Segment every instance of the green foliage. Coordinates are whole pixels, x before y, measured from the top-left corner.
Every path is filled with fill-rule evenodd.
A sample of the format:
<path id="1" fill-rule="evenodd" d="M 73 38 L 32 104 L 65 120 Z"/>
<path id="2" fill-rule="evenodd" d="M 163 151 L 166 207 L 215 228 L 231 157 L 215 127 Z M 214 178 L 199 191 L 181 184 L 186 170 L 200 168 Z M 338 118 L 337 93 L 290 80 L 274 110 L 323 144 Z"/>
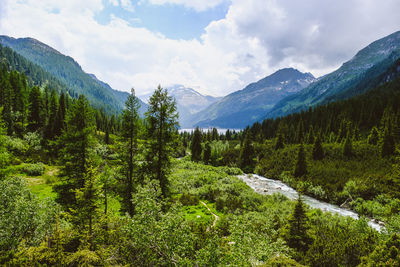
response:
<path id="1" fill-rule="evenodd" d="M 196 128 L 193 135 L 191 143 L 191 158 L 192 160 L 197 162 L 201 160 L 202 150 L 201 142 L 202 140 L 202 135 L 200 130 L 199 127 L 196 127 Z"/>
<path id="2" fill-rule="evenodd" d="M 312 158 L 315 160 L 322 160 L 324 157 L 324 152 L 322 146 L 321 140 L 319 136 L 317 136 L 314 143 L 312 153 Z"/>
<path id="3" fill-rule="evenodd" d="M 379 140 L 379 133 L 377 128 L 375 127 L 374 126 L 371 130 L 370 135 L 369 135 L 367 140 L 368 144 L 375 145 L 377 145 Z"/>
<path id="4" fill-rule="evenodd" d="M 386 130 L 384 133 L 381 149 L 381 153 L 382 157 L 385 157 L 393 155 L 395 151 L 395 146 L 393 137 L 389 131 L 390 130 Z"/>
<path id="5" fill-rule="evenodd" d="M 43 163 L 39 162 L 40 163 L 32 164 L 25 164 L 23 167 L 23 172 L 30 176 L 39 176 L 43 175 L 44 171 L 45 171 L 45 167 Z"/>
<path id="6" fill-rule="evenodd" d="M 307 174 L 307 165 L 306 156 L 304 150 L 303 144 L 301 144 L 298 151 L 295 167 L 293 172 L 295 177 L 301 177 Z"/>
<path id="7" fill-rule="evenodd" d="M 176 132 L 178 125 L 178 115 L 176 111 L 176 104 L 174 100 L 171 96 L 168 96 L 168 91 L 158 86 L 154 93 L 150 98 L 148 111 L 146 112 L 147 150 L 145 157 L 147 173 L 151 179 L 155 179 L 159 181 L 161 188 L 163 197 L 167 197 L 169 194 L 168 186 L 169 182 L 167 176 L 169 172 L 170 162 L 170 158 L 173 152 L 173 145 L 177 137 Z"/>
<path id="8" fill-rule="evenodd" d="M 92 157 L 91 152 L 94 140 L 93 137 L 94 127 L 93 114 L 88 102 L 84 96 L 80 96 L 76 103 L 72 105 L 67 114 L 66 123 L 66 128 L 61 139 L 61 142 L 64 147 L 62 160 L 63 164 L 62 174 L 62 182 L 55 187 L 55 190 L 58 194 L 57 201 L 67 207 L 75 206 L 76 202 L 74 190 L 84 187 L 84 175 L 86 174 L 88 161 Z"/>
<path id="9" fill-rule="evenodd" d="M 300 195 L 295 205 L 293 212 L 290 217 L 288 221 L 287 230 L 284 235 L 285 239 L 290 247 L 301 253 L 305 253 L 308 249 L 312 242 L 312 240 L 308 233 L 309 227 L 308 222 L 308 218 L 306 214 L 303 202 Z"/>
<path id="10" fill-rule="evenodd" d="M 254 171 L 255 163 L 255 153 L 254 148 L 249 137 L 249 134 L 247 134 L 244 140 L 243 145 L 241 148 L 239 159 L 239 165 L 242 169 L 244 172 L 251 173 Z"/>
<path id="11" fill-rule="evenodd" d="M 381 244 L 377 246 L 373 252 L 369 255 L 363 258 L 361 266 L 399 266 L 400 262 L 400 238 L 399 234 L 393 234 L 389 239 L 385 241 Z"/>
<path id="12" fill-rule="evenodd" d="M 132 88 L 125 105 L 122 116 L 122 124 L 121 135 L 123 144 L 122 147 L 122 152 L 123 174 L 121 193 L 122 199 L 121 212 L 128 212 L 132 216 L 134 212 L 134 208 L 131 200 L 134 189 L 135 172 L 138 168 L 137 159 L 138 161 L 138 140 L 140 127 L 140 123 L 138 111 L 140 107 L 139 101 L 135 95 L 134 89 Z"/>
<path id="13" fill-rule="evenodd" d="M 0 181 L 0 254 L 6 253 L 10 250 L 16 249 L 23 239 L 26 245 L 32 245 L 40 243 L 46 234 L 51 233 L 51 224 L 54 222 L 55 216 L 58 211 L 57 206 L 52 201 L 39 201 L 27 188 L 26 182 L 21 178 L 13 177 Z"/>
<path id="14" fill-rule="evenodd" d="M 352 141 L 348 134 L 347 136 L 344 143 L 343 148 L 343 155 L 346 157 L 351 157 L 353 154 L 353 150 Z"/>
<path id="15" fill-rule="evenodd" d="M 206 164 L 208 164 L 210 160 L 211 156 L 212 149 L 210 143 L 208 142 L 206 142 L 204 147 L 203 158 L 203 162 Z"/>

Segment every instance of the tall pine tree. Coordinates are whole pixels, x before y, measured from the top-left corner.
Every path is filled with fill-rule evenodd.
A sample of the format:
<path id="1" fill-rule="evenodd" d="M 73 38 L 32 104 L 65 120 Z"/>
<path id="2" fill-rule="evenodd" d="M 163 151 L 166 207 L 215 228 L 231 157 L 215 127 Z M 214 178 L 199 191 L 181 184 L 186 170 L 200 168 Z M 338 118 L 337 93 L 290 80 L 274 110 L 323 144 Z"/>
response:
<path id="1" fill-rule="evenodd" d="M 146 113 L 147 139 L 148 147 L 146 157 L 146 165 L 149 176 L 153 179 L 157 179 L 160 184 L 163 197 L 169 197 L 169 184 L 167 176 L 170 170 L 170 158 L 173 153 L 173 145 L 177 137 L 178 117 L 177 109 L 175 101 L 170 95 L 169 97 L 167 90 L 158 85 L 158 87 L 150 98 L 148 110 Z"/>
<path id="2" fill-rule="evenodd" d="M 125 168 L 124 167 L 125 172 L 124 179 L 122 187 L 122 197 L 121 212 L 128 212 L 130 216 L 133 216 L 134 211 L 134 207 L 132 201 L 132 194 L 134 190 L 134 172 L 137 167 L 137 143 L 139 132 L 139 128 L 140 124 L 138 111 L 140 107 L 140 103 L 135 95 L 135 91 L 132 87 L 131 93 L 128 97 L 125 103 L 125 108 L 122 115 L 122 122 L 121 135 L 123 139 L 123 160 Z"/>
<path id="3" fill-rule="evenodd" d="M 306 157 L 304 149 L 302 142 L 299 148 L 295 166 L 294 171 L 294 176 L 297 177 L 301 177 L 307 174 L 307 166 Z"/>
<path id="4" fill-rule="evenodd" d="M 191 157 L 192 161 L 196 161 L 197 162 L 201 160 L 202 148 L 201 142 L 202 140 L 202 134 L 198 126 L 196 129 L 195 129 L 191 143 Z"/>
<path id="5" fill-rule="evenodd" d="M 58 194 L 57 201 L 67 207 L 73 207 L 76 205 L 75 190 L 83 187 L 85 183 L 84 177 L 87 172 L 87 164 L 91 157 L 91 152 L 94 142 L 93 133 L 94 135 L 94 118 L 93 113 L 86 98 L 81 94 L 76 102 L 76 103 L 72 105 L 67 114 L 66 119 L 66 129 L 64 132 L 60 141 L 63 146 L 62 161 L 63 165 L 62 172 L 62 182 L 55 187 L 55 189 Z"/>

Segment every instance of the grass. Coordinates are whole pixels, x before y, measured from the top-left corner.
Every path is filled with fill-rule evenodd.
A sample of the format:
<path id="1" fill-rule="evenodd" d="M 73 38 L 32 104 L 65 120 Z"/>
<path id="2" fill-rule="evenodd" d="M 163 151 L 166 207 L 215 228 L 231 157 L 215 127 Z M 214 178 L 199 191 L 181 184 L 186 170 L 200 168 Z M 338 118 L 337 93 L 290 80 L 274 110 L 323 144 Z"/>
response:
<path id="1" fill-rule="evenodd" d="M 59 166 L 53 166 L 45 165 L 45 172 L 40 176 L 29 176 L 22 172 L 16 173 L 15 175 L 21 176 L 27 181 L 29 189 L 37 196 L 41 199 L 50 198 L 55 200 L 56 194 L 52 189 L 52 185 L 57 181 L 57 175 L 59 171 Z"/>
<path id="2" fill-rule="evenodd" d="M 212 215 L 205 206 L 200 203 L 197 205 L 187 206 L 183 206 L 182 208 L 185 215 L 184 214 L 185 218 L 189 221 L 193 221 L 197 223 L 208 223 L 212 221 L 213 220 L 213 216 Z"/>

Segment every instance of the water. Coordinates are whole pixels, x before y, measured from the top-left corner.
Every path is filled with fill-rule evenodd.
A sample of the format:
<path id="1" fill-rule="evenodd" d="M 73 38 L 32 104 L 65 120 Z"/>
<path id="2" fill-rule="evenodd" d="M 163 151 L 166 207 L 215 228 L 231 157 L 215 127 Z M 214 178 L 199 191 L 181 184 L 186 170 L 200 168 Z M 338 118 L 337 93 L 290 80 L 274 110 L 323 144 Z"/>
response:
<path id="1" fill-rule="evenodd" d="M 186 132 L 194 132 L 195 128 L 187 128 L 183 129 L 179 129 L 179 133 Z M 226 128 L 217 128 L 218 134 L 225 134 L 228 129 Z M 212 131 L 213 128 L 201 128 L 199 129 L 203 132 L 207 132 L 208 130 Z M 239 132 L 243 129 L 229 129 L 231 132 L 235 131 L 238 132 Z"/>
<path id="2" fill-rule="evenodd" d="M 292 200 L 298 199 L 298 194 L 296 190 L 288 186 L 282 182 L 278 180 L 274 180 L 270 179 L 254 174 L 248 174 L 246 175 L 239 175 L 238 177 L 244 181 L 248 185 L 258 193 L 271 195 L 275 193 L 280 193 L 285 196 Z M 303 201 L 311 207 L 314 208 L 320 209 L 325 212 L 329 212 L 341 215 L 342 216 L 348 216 L 354 219 L 358 219 L 359 218 L 358 214 L 352 211 L 347 209 L 341 208 L 339 206 L 324 202 L 308 196 L 302 195 Z M 368 223 L 371 227 L 379 231 L 383 229 L 382 223 L 378 223 L 372 220 L 369 220 Z"/>

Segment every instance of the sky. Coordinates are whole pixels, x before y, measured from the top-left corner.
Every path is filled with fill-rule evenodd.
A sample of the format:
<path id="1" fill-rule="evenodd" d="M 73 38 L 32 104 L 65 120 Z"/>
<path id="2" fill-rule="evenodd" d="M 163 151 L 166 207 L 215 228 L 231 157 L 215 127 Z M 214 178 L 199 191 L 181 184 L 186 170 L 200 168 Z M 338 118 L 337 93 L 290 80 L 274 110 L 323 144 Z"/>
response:
<path id="1" fill-rule="evenodd" d="M 344 62 L 350 59 L 361 49 L 373 41 L 400 30 L 400 2 L 395 0 L 188 0 L 0 0 L 0 34 L 15 37 L 31 37 L 47 44 L 64 54 L 73 57 L 86 72 L 94 74 L 117 90 L 128 91 L 134 86 L 138 95 L 150 92 L 159 84 L 164 87 L 179 84 L 193 88 L 204 94 L 222 96 L 242 88 L 282 68 L 293 67 L 318 77 L 337 69 Z"/>

